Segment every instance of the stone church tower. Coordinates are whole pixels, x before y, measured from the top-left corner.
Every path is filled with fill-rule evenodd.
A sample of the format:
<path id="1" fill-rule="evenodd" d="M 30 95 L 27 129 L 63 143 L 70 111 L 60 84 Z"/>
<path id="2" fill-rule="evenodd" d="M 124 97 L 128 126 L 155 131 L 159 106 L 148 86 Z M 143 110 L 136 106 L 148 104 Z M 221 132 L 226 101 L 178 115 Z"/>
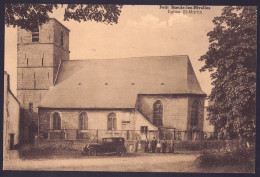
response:
<path id="1" fill-rule="evenodd" d="M 47 23 L 32 31 L 27 31 L 18 27 L 17 38 L 17 97 L 20 103 L 22 109 L 21 112 L 21 140 L 24 141 L 32 140 L 37 133 L 38 115 L 38 105 L 50 88 L 55 85 L 56 80 L 60 65 L 62 60 L 69 60 L 69 32 L 71 31 L 55 19 L 50 19 Z"/>

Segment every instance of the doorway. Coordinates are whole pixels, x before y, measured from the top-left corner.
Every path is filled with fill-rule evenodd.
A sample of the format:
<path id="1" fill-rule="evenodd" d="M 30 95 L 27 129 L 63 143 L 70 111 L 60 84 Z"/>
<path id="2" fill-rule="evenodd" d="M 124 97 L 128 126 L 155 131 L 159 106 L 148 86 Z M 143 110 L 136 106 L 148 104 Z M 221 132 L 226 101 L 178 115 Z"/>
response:
<path id="1" fill-rule="evenodd" d="M 28 134 L 29 132 L 29 142 L 34 142 L 35 135 L 37 135 L 38 128 L 35 123 L 31 123 L 29 126 L 28 132 L 29 130 Z"/>
<path id="2" fill-rule="evenodd" d="M 10 150 L 13 150 L 14 148 L 14 134 L 10 134 Z"/>

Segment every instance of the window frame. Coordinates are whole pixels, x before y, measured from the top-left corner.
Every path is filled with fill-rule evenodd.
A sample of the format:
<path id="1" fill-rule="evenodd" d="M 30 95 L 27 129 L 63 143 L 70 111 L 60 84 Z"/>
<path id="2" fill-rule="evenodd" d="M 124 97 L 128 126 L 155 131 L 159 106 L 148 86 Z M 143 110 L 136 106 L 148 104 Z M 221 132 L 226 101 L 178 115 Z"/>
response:
<path id="1" fill-rule="evenodd" d="M 197 100 L 194 100 L 191 106 L 190 121 L 190 123 L 191 127 L 195 127 L 198 126 L 199 122 L 199 112 L 200 104 L 199 100 L 195 99 Z"/>
<path id="2" fill-rule="evenodd" d="M 79 124 L 79 128 L 78 126 L 79 130 L 87 130 L 88 128 L 88 119 L 87 112 L 85 111 L 81 111 L 78 116 Z M 85 116 L 81 118 L 80 116 L 83 114 L 85 114 Z M 83 123 L 83 127 L 82 125 Z M 82 121 L 84 122 L 81 122 Z"/>
<path id="3" fill-rule="evenodd" d="M 56 111 L 55 111 L 53 112 L 52 112 L 51 116 L 50 125 L 50 129 L 55 130 L 61 131 L 62 127 L 62 116 L 60 112 Z M 57 129 L 56 128 L 54 121 L 54 115 L 57 113 L 59 116 L 59 125 Z"/>
<path id="4" fill-rule="evenodd" d="M 153 124 L 156 126 L 163 126 L 163 105 L 161 101 L 159 100 L 158 100 L 154 102 L 153 107 Z"/>
<path id="5" fill-rule="evenodd" d="M 108 114 L 107 117 L 107 130 L 117 130 L 117 120 L 116 113 L 112 112 Z"/>

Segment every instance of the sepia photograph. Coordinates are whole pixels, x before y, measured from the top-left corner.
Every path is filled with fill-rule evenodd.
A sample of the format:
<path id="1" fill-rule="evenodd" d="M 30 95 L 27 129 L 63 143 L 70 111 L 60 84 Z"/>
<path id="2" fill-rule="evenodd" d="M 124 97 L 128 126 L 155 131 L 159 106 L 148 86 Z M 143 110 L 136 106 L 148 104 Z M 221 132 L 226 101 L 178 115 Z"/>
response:
<path id="1" fill-rule="evenodd" d="M 3 170 L 20 171 L 75 171 L 98 172 L 174 172 L 197 173 L 255 173 L 256 113 L 257 30 L 257 6 L 172 5 L 128 5 L 106 4 L 36 4 L 6 3 L 4 8 L 5 12 L 4 57 L 3 118 Z"/>

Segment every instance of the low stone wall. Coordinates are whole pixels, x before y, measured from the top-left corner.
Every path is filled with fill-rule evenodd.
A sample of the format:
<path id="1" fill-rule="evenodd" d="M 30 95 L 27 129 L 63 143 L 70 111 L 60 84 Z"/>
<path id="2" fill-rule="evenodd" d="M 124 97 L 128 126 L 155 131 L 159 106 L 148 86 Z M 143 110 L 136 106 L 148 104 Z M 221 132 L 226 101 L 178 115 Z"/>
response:
<path id="1" fill-rule="evenodd" d="M 91 143 L 90 141 L 86 140 L 36 140 L 34 144 L 34 148 L 41 148 L 39 149 L 48 148 L 64 149 L 75 150 L 82 150 L 82 149 L 86 144 Z M 136 152 L 136 142 L 134 141 L 126 141 L 125 144 L 127 153 L 132 153 Z"/>
<path id="2" fill-rule="evenodd" d="M 63 149 L 78 150 L 82 150 L 83 147 L 88 143 L 90 143 L 90 141 L 84 140 L 40 140 L 36 140 L 34 144 L 34 148 L 52 148 Z"/>
<path id="3" fill-rule="evenodd" d="M 186 151 L 184 150 L 193 151 L 199 151 L 207 149 L 219 149 L 228 146 L 238 146 L 244 143 L 237 140 L 230 141 L 232 140 L 220 140 L 218 141 L 175 141 L 174 144 L 174 149 L 178 151 Z M 63 149 L 78 150 L 82 150 L 82 149 L 86 144 L 91 143 L 89 140 L 36 140 L 34 144 L 34 148 L 41 148 L 39 149 L 48 148 Z M 137 152 L 138 153 L 145 152 L 145 141 L 135 142 L 137 141 L 131 141 L 127 140 L 126 142 L 125 140 L 125 145 L 127 153 L 133 153 Z"/>

